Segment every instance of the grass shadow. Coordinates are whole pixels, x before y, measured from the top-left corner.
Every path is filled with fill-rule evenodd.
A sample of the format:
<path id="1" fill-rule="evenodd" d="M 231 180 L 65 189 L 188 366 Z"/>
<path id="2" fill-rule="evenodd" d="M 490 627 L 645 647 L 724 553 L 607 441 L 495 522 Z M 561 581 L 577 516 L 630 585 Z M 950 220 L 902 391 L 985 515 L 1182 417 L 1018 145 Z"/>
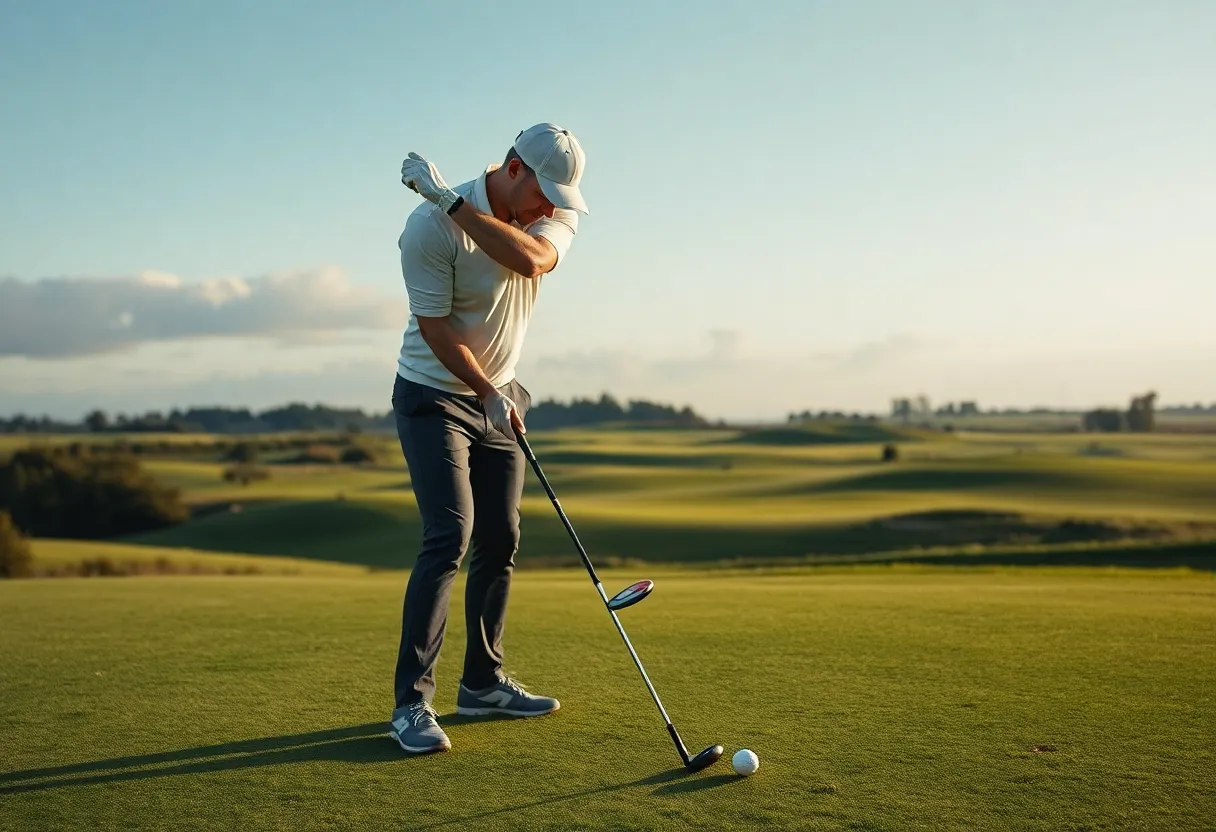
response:
<path id="1" fill-rule="evenodd" d="M 737 775 L 727 774 L 719 774 L 711 777 L 683 780 L 672 782 L 655 789 L 654 793 L 658 795 L 679 794 L 720 787 L 740 779 Z"/>
<path id="2" fill-rule="evenodd" d="M 402 761 L 412 759 L 387 738 L 385 724 L 378 722 L 337 729 L 241 741 L 61 766 L 0 773 L 0 795 L 47 791 L 60 788 L 112 784 L 183 775 L 248 769 L 305 762 L 333 761 L 351 764 Z M 560 794 L 493 808 L 476 814 L 454 817 L 414 827 L 418 829 L 460 828 L 479 820 L 499 818 L 507 814 L 628 789 L 657 786 L 654 795 L 673 794 L 720 786 L 735 778 L 722 774 L 705 779 L 689 775 L 684 768 L 674 768 L 638 779 Z M 449 726 L 478 722 L 486 718 L 448 714 L 439 720 Z"/>
<path id="3" fill-rule="evenodd" d="M 561 802 L 629 789 L 655 785 L 660 786 L 656 793 L 661 792 L 689 776 L 684 768 L 676 768 L 635 780 L 588 789 L 487 810 L 479 813 L 451 818 L 412 828 L 419 830 L 427 830 L 448 827 L 462 827 L 475 821 L 497 818 L 508 813 L 551 805 Z"/>
<path id="4" fill-rule="evenodd" d="M 886 561 L 893 563 L 957 566 L 1018 566 L 1158 568 L 1187 568 L 1201 571 L 1216 572 L 1216 540 L 1191 542 L 1173 542 L 1127 543 L 1105 546 L 1048 547 L 1019 549 L 1014 547 L 974 553 L 912 554 L 892 554 Z"/>
<path id="5" fill-rule="evenodd" d="M 411 551 L 422 527 L 412 504 L 395 504 L 352 500 L 308 499 L 268 502 L 255 504 L 245 500 L 245 508 L 239 513 L 219 512 L 163 529 L 122 538 L 117 542 L 258 555 L 284 556 L 385 568 L 402 568 L 412 563 Z"/>
<path id="6" fill-rule="evenodd" d="M 868 423 L 824 421 L 820 423 L 802 426 L 749 429 L 733 437 L 717 441 L 726 443 L 761 445 L 780 447 L 815 445 L 866 444 L 885 442 L 899 442 L 920 441 L 921 437 L 912 432 L 892 429 L 880 425 Z"/>
<path id="7" fill-rule="evenodd" d="M 436 719 L 440 725 L 447 728 L 481 723 L 503 721 L 517 721 L 529 719 L 525 717 L 518 717 L 505 714 L 490 714 L 474 716 L 463 715 L 453 712 L 448 714 L 441 715 Z"/>
<path id="8" fill-rule="evenodd" d="M 725 463 L 731 461 L 730 457 L 699 454 L 674 454 L 581 450 L 553 450 L 544 455 L 542 465 L 557 467 L 562 465 L 585 466 L 607 466 L 649 468 L 649 467 L 698 469 L 711 468 L 719 468 Z"/>
<path id="9" fill-rule="evenodd" d="M 987 470 L 953 466 L 934 468 L 891 469 L 822 482 L 774 489 L 769 493 L 786 496 L 822 493 L 888 491 L 902 492 L 909 491 L 957 492 L 990 489 L 997 490 L 1008 489 L 1040 492 L 1047 489 L 1068 492 L 1090 484 L 1089 480 L 1077 473 L 1033 470 Z"/>
<path id="10" fill-rule="evenodd" d="M 398 748 L 387 739 L 387 726 L 384 721 L 343 728 L 249 740 L 53 767 L 0 773 L 0 794 L 51 789 L 66 786 L 144 779 L 162 776 L 313 760 L 339 760 L 349 762 L 374 762 L 402 756 Z M 169 767 L 147 769 L 142 767 L 177 762 Z"/>

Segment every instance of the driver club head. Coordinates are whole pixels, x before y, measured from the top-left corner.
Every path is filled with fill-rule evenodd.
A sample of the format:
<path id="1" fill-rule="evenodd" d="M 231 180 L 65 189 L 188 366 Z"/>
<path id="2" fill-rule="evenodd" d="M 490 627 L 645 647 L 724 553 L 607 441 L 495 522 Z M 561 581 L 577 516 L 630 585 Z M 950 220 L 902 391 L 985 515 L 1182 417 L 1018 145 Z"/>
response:
<path id="1" fill-rule="evenodd" d="M 649 580 L 641 580 L 627 587 L 619 592 L 608 601 L 608 608 L 614 611 L 620 610 L 638 603 L 653 591 L 654 582 Z"/>
<path id="2" fill-rule="evenodd" d="M 706 768 L 712 765 L 722 757 L 724 753 L 724 748 L 720 745 L 714 745 L 700 752 L 687 763 L 686 768 L 689 772 L 695 772 Z"/>

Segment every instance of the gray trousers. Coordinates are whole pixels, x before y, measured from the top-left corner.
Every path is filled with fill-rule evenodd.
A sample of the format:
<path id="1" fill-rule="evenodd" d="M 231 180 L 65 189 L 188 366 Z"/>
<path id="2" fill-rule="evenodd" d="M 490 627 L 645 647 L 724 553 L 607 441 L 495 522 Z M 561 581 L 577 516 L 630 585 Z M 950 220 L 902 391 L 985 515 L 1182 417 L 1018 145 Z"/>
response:
<path id="1" fill-rule="evenodd" d="M 474 691 L 494 684 L 503 666 L 502 641 L 510 583 L 519 542 L 519 510 L 527 464 L 518 442 L 493 428 L 478 397 L 452 394 L 396 376 L 392 399 L 397 429 L 423 525 L 420 548 L 405 591 L 400 647 L 395 674 L 395 714 L 420 701 L 432 702 L 435 691 L 435 668 L 445 634 L 451 589 L 464 555 L 472 544 L 465 598 L 467 641 L 461 682 Z M 531 402 L 529 393 L 514 380 L 500 390 L 515 402 L 522 418 Z"/>

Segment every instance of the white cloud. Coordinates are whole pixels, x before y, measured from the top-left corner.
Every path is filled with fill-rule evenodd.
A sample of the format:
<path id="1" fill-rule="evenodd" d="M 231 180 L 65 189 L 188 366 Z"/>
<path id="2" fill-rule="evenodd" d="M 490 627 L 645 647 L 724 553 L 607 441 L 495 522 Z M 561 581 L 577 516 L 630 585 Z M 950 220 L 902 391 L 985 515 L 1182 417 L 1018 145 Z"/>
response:
<path id="1" fill-rule="evenodd" d="M 223 277 L 190 282 L 169 273 L 147 271 L 135 276 L 111 278 L 48 278 L 28 283 L 14 278 L 0 279 L 0 357 L 70 358 L 129 350 L 140 343 L 206 337 L 271 336 L 288 339 L 323 338 L 345 330 L 401 329 L 407 320 L 406 300 L 353 284 L 345 273 L 333 267 L 303 271 L 276 273 L 255 277 Z"/>

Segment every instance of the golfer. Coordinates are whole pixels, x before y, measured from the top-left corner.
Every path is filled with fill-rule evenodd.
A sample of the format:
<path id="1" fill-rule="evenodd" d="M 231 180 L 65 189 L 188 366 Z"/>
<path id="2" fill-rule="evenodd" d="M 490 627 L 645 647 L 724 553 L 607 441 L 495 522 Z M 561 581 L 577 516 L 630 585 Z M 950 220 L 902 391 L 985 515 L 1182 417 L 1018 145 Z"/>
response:
<path id="1" fill-rule="evenodd" d="M 392 400 L 398 434 L 422 521 L 421 546 L 406 589 L 390 733 L 407 753 L 450 750 L 450 741 L 437 722 L 434 708 L 435 668 L 445 633 L 451 589 L 465 552 L 472 546 L 465 598 L 467 641 L 456 712 L 468 715 L 540 716 L 558 710 L 557 699 L 534 695 L 503 672 L 503 636 L 510 583 L 519 542 L 519 509 L 527 466 L 515 432 L 522 432 L 531 397 L 514 375 L 542 278 L 565 257 L 577 232 L 578 212 L 588 213 L 578 187 L 586 164 L 583 148 L 571 132 L 553 123 L 540 123 L 520 133 L 501 164 L 491 164 L 475 179 L 450 189 L 432 163 L 412 151 L 402 165 L 402 182 L 427 200 L 409 215 L 398 243 L 411 314 L 403 338 Z"/>

